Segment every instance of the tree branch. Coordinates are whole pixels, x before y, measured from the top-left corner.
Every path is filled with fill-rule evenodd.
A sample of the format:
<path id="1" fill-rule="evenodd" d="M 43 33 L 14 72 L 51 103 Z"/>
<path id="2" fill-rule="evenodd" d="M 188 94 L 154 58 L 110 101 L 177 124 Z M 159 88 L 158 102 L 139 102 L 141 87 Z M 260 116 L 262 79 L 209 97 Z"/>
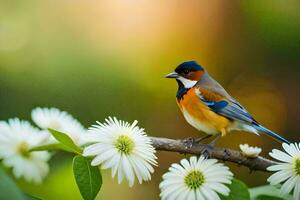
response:
<path id="1" fill-rule="evenodd" d="M 165 138 L 154 137 L 150 137 L 153 142 L 153 146 L 159 151 L 166 151 L 182 153 L 189 154 L 199 155 L 203 153 L 203 151 L 209 147 L 210 154 L 212 158 L 215 158 L 219 160 L 227 161 L 248 167 L 251 171 L 253 170 L 262 171 L 266 171 L 267 167 L 275 164 L 275 162 L 270 160 L 263 157 L 252 158 L 248 158 L 242 155 L 241 152 L 235 150 L 223 148 L 213 147 L 203 144 L 197 143 L 192 141 L 188 142 L 185 140 L 177 140 Z"/>

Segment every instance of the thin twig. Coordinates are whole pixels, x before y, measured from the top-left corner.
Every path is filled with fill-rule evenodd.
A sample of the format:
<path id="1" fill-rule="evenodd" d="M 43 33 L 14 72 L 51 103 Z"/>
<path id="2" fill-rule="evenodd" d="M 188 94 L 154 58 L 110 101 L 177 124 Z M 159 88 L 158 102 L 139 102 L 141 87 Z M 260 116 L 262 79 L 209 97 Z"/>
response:
<path id="1" fill-rule="evenodd" d="M 261 171 L 266 171 L 267 167 L 275 164 L 275 162 L 270 160 L 263 157 L 252 158 L 248 158 L 242 155 L 241 152 L 235 150 L 223 148 L 216 147 L 212 147 L 204 144 L 193 142 L 190 143 L 184 140 L 177 140 L 165 138 L 155 137 L 150 137 L 153 142 L 153 146 L 159 151 L 168 151 L 189 154 L 199 155 L 203 153 L 203 151 L 209 147 L 210 156 L 219 160 L 227 161 L 248 167 L 252 172 L 252 170 Z"/>

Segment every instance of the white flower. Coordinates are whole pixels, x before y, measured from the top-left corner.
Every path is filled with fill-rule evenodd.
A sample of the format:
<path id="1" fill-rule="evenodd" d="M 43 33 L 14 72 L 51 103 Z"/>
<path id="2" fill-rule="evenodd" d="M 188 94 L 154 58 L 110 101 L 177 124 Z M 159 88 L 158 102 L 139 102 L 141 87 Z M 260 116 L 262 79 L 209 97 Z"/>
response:
<path id="1" fill-rule="evenodd" d="M 252 158 L 258 157 L 262 150 L 262 149 L 258 147 L 254 147 L 250 146 L 247 144 L 240 144 L 239 146 L 241 151 L 243 155 L 247 157 Z"/>
<path id="2" fill-rule="evenodd" d="M 167 173 L 163 175 L 163 180 L 160 185 L 161 193 L 160 195 L 163 200 L 172 200 L 176 199 L 181 200 L 199 200 L 208 199 L 219 200 L 220 198 L 217 193 L 227 196 L 229 195 L 230 191 L 228 187 L 224 184 L 230 184 L 232 179 L 233 175 L 229 170 L 229 168 L 220 163 L 217 163 L 217 159 L 205 159 L 203 155 L 198 159 L 194 156 L 189 159 L 189 162 L 186 158 L 181 160 L 181 165 L 177 164 L 172 164 Z"/>
<path id="3" fill-rule="evenodd" d="M 33 127 L 26 121 L 22 121 L 16 118 L 15 119 L 11 119 L 7 122 L 1 121 L 0 124 L 0 159 L 3 159 L 3 164 L 8 167 L 11 167 L 14 175 L 18 178 L 24 177 L 27 182 L 41 183 L 44 177 L 48 174 L 49 170 L 48 161 L 50 159 L 50 155 L 47 151 L 39 152 L 30 152 L 29 149 L 37 146 L 42 145 L 47 138 L 47 134 L 44 134 L 37 129 Z"/>
<path id="4" fill-rule="evenodd" d="M 282 145 L 285 151 L 285 152 L 275 149 L 271 150 L 273 151 L 269 153 L 270 156 L 279 161 L 278 164 L 276 164 L 267 168 L 267 170 L 276 172 L 268 178 L 268 183 L 269 181 L 271 185 L 276 185 L 281 183 L 283 184 L 280 191 L 282 195 L 287 194 L 288 194 L 294 189 L 293 193 L 293 197 L 295 200 L 299 200 L 300 198 L 300 144 L 294 143 L 296 144 L 289 144 L 283 143 Z"/>
<path id="5" fill-rule="evenodd" d="M 85 156 L 95 156 L 91 163 L 92 166 L 96 166 L 101 165 L 102 169 L 112 168 L 112 178 L 117 174 L 118 182 L 121 183 L 124 177 L 128 180 L 130 188 L 132 187 L 136 176 L 139 182 L 151 180 L 151 175 L 154 171 L 152 165 L 157 165 L 155 151 L 150 138 L 148 138 L 144 130 L 135 125 L 139 122 L 135 121 L 132 124 L 109 117 L 104 124 L 97 122 L 98 124 L 90 128 L 88 135 L 93 141 L 95 143 L 85 148 L 83 154 Z"/>
<path id="6" fill-rule="evenodd" d="M 46 129 L 50 128 L 65 133 L 78 145 L 83 145 L 85 142 L 83 137 L 86 131 L 84 127 L 81 125 L 79 121 L 75 119 L 69 114 L 65 111 L 60 111 L 59 109 L 55 108 L 36 108 L 31 112 L 32 119 L 40 128 L 45 129 Z M 50 142 L 51 143 L 57 142 L 56 141 L 51 135 L 49 143 Z"/>

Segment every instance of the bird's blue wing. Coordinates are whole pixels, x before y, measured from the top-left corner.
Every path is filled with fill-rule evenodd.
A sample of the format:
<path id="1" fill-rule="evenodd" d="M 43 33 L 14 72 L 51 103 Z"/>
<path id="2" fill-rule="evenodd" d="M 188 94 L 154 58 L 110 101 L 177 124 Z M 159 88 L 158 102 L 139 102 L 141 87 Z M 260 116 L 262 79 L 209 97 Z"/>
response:
<path id="1" fill-rule="evenodd" d="M 207 100 L 204 96 L 200 95 L 198 95 L 202 102 L 204 102 L 210 109 L 219 114 L 228 118 L 252 124 L 252 123 L 256 123 L 256 121 L 249 113 L 246 109 L 245 109 L 237 102 L 232 101 L 228 100 L 223 100 L 215 101 Z"/>
<path id="2" fill-rule="evenodd" d="M 222 96 L 218 95 L 217 96 L 213 90 L 213 92 L 209 91 L 206 87 L 206 92 L 205 90 L 199 91 L 202 89 L 200 88 L 199 87 L 197 91 L 196 89 L 196 94 L 202 102 L 206 104 L 212 111 L 229 119 L 236 120 L 246 124 L 249 125 L 254 128 L 258 131 L 266 134 L 281 141 L 289 144 L 290 142 L 286 139 L 264 127 L 257 122 L 244 107 L 239 104 L 235 99 L 228 95 L 224 89 L 220 86 L 217 85 L 217 88 L 219 88 L 218 94 L 223 94 Z"/>
<path id="3" fill-rule="evenodd" d="M 218 111 L 219 110 L 214 111 L 224 116 L 241 121 L 251 123 L 256 123 L 256 120 L 251 116 L 249 112 L 242 107 L 241 107 L 237 104 L 233 102 L 228 102 L 228 105 Z M 224 99 L 223 101 L 225 101 Z"/>
<path id="4" fill-rule="evenodd" d="M 242 122 L 248 124 L 257 130 L 266 134 L 281 141 L 289 144 L 290 142 L 284 138 L 279 135 L 260 125 L 249 113 L 246 109 L 241 106 L 238 102 L 233 99 L 232 101 L 228 100 L 224 100 L 214 101 L 208 100 L 203 96 L 199 94 L 198 95 L 198 96 L 202 102 L 203 102 L 213 111 L 221 115 L 230 119 L 237 120 Z"/>

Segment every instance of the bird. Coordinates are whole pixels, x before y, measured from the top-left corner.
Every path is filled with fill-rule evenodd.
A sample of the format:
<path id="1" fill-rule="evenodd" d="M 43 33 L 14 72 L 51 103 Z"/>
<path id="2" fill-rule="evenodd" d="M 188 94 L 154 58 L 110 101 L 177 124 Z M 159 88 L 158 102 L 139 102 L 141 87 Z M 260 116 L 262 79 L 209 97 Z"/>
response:
<path id="1" fill-rule="evenodd" d="M 234 98 L 215 80 L 210 76 L 206 69 L 193 60 L 181 63 L 175 70 L 167 75 L 166 78 L 171 78 L 176 80 L 178 84 L 178 88 L 176 97 L 176 101 L 186 121 L 194 128 L 207 134 L 205 138 L 212 136 L 223 137 L 233 130 L 249 132 L 258 135 L 262 133 L 272 137 L 281 142 L 290 143 L 288 140 L 266 128 L 253 118 L 251 114 Z"/>

